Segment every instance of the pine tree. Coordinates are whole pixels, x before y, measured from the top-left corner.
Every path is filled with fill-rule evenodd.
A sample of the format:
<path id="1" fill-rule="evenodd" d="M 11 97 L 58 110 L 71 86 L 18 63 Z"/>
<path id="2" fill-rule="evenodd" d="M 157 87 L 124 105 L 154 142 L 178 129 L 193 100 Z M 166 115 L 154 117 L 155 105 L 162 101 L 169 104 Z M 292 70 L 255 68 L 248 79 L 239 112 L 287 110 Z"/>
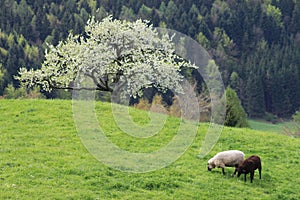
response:
<path id="1" fill-rule="evenodd" d="M 5 87 L 5 81 L 6 83 L 5 79 L 6 71 L 2 66 L 2 63 L 0 63 L 0 95 L 3 95 L 3 91 Z"/>
<path id="2" fill-rule="evenodd" d="M 225 124 L 223 124 L 227 126 L 238 127 L 248 127 L 247 116 L 235 91 L 233 90 L 229 87 L 227 87 L 226 90 L 226 113 Z"/>
<path id="3" fill-rule="evenodd" d="M 262 82 L 261 77 L 253 73 L 250 73 L 249 77 L 246 84 L 246 109 L 249 116 L 250 117 L 261 117 L 265 114 L 265 110 L 264 93 L 263 86 Z"/>
<path id="4" fill-rule="evenodd" d="M 300 19 L 299 21 L 300 17 L 300 1 L 297 0 L 293 11 L 292 19 L 291 24 L 292 22 L 291 27 L 291 32 L 295 34 L 300 32 Z"/>

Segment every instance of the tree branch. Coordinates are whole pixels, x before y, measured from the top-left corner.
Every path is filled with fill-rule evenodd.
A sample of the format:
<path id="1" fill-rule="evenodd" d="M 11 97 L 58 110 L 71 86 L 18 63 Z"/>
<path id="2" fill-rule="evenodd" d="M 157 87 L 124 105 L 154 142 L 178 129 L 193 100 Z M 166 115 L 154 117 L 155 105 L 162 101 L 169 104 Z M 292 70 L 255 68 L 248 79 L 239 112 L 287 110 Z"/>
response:
<path id="1" fill-rule="evenodd" d="M 97 86 L 98 90 L 105 91 L 111 91 L 112 93 L 113 89 L 109 87 L 108 82 L 108 78 L 106 74 L 105 79 L 104 81 L 100 76 L 99 78 L 99 82 L 96 75 L 95 77 L 96 70 L 94 69 L 91 73 L 91 74 L 88 73 L 84 74 L 91 78 L 96 86 Z"/>
<path id="2" fill-rule="evenodd" d="M 63 89 L 74 90 L 78 91 L 83 90 L 93 91 L 94 90 L 103 91 L 107 91 L 112 92 L 114 91 L 110 88 L 106 88 L 92 87 L 66 87 L 54 86 L 50 86 L 51 88 L 56 89 Z"/>

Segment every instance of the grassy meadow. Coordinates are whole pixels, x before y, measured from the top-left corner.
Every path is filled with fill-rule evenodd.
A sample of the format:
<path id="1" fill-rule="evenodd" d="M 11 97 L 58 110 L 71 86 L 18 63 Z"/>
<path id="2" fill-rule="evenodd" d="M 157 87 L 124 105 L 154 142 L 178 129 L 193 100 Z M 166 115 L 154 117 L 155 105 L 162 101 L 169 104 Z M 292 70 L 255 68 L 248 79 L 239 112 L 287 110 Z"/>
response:
<path id="1" fill-rule="evenodd" d="M 252 129 L 263 131 L 266 131 L 275 133 L 284 134 L 292 136 L 298 136 L 294 134 L 297 133 L 300 125 L 295 122 L 291 121 L 285 121 L 279 122 L 275 124 L 268 122 L 260 120 L 248 120 L 249 124 Z M 299 134 L 298 137 L 300 136 Z"/>
<path id="2" fill-rule="evenodd" d="M 199 124 L 196 136 L 188 150 L 175 162 L 164 168 L 155 171 L 144 173 L 130 173 L 117 170 L 109 167 L 100 162 L 91 155 L 82 143 L 75 127 L 72 110 L 72 101 L 66 100 L 0 100 L 0 199 L 296 199 L 300 199 L 300 139 L 268 131 L 251 130 L 225 127 L 217 143 L 209 154 L 203 160 L 197 157 L 209 124 Z M 131 152 L 151 152 L 165 145 L 175 134 L 179 121 L 175 118 L 167 117 L 165 125 L 161 131 L 153 137 L 138 139 L 123 133 L 116 124 L 113 117 L 109 103 L 96 102 L 96 114 L 100 124 L 110 140 L 121 148 Z M 235 170 L 231 168 L 224 169 L 227 173 L 223 176 L 220 169 L 215 169 L 211 172 L 207 171 L 207 160 L 216 153 L 227 149 L 238 149 L 243 151 L 247 157 L 254 154 L 259 155 L 262 160 L 262 179 L 258 180 L 258 172 L 256 172 L 252 185 L 248 175 L 246 184 L 240 176 L 240 178 L 229 176 Z M 129 112 L 135 123 L 146 124 L 150 121 L 147 112 L 130 108 Z"/>

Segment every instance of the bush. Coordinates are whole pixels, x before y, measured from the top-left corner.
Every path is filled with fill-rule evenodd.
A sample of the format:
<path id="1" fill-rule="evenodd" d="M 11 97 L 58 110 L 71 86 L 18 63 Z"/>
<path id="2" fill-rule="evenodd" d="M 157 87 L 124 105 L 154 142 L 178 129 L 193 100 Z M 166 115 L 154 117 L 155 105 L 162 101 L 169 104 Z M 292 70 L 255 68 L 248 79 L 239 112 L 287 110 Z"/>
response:
<path id="1" fill-rule="evenodd" d="M 300 123 L 300 111 L 296 111 L 293 115 L 292 118 L 294 122 L 296 122 Z"/>
<path id="2" fill-rule="evenodd" d="M 16 89 L 12 84 L 10 84 L 5 88 L 4 93 L 4 98 L 9 99 L 41 99 L 46 97 L 40 92 L 38 87 L 34 87 L 34 88 L 30 90 L 26 90 L 26 88 L 22 87 Z"/>
<path id="3" fill-rule="evenodd" d="M 152 100 L 152 101 L 151 105 L 148 100 L 143 98 L 142 100 L 141 98 L 137 104 L 134 104 L 134 108 L 136 108 L 142 110 L 148 111 L 155 112 L 163 114 L 168 114 L 167 106 L 163 101 L 162 97 L 159 95 L 155 95 Z"/>
<path id="4" fill-rule="evenodd" d="M 247 115 L 243 107 L 242 106 L 240 101 L 235 91 L 233 90 L 229 87 L 227 87 L 226 92 L 226 116 L 224 125 L 234 127 L 249 127 L 249 125 L 247 119 Z"/>
<path id="5" fill-rule="evenodd" d="M 15 89 L 13 85 L 11 84 L 10 84 L 5 88 L 4 93 L 4 98 L 9 99 L 16 99 L 21 98 L 26 96 L 26 90 L 23 88 L 21 88 Z"/>
<path id="6" fill-rule="evenodd" d="M 180 118 L 181 116 L 181 109 L 178 98 L 176 96 L 172 98 L 174 99 L 173 100 L 172 104 L 169 109 L 169 115 L 171 115 L 171 116 Z"/>
<path id="7" fill-rule="evenodd" d="M 153 98 L 152 103 L 150 109 L 150 111 L 159 113 L 164 114 L 168 114 L 167 106 L 163 101 L 163 100 L 162 96 L 158 95 L 155 95 Z"/>
<path id="8" fill-rule="evenodd" d="M 140 99 L 138 103 L 136 104 L 134 104 L 134 108 L 147 111 L 149 110 L 151 106 L 148 100 L 146 99 Z"/>

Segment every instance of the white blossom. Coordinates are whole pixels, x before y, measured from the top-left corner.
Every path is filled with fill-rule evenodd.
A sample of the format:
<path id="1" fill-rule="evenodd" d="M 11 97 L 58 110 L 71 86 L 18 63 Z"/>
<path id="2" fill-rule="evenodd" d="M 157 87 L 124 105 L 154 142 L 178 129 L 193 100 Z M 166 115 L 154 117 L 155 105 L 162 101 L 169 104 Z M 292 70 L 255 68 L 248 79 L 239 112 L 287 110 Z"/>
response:
<path id="1" fill-rule="evenodd" d="M 49 45 L 49 50 L 46 52 L 44 61 L 41 68 L 36 70 L 21 68 L 19 72 L 20 76 L 16 77 L 27 86 L 41 85 L 45 91 L 49 91 L 54 88 L 65 89 L 94 89 L 113 92 L 115 85 L 121 82 L 126 85 L 128 94 L 132 96 L 140 95 L 143 88 L 151 86 L 155 86 L 163 91 L 168 88 L 177 92 L 182 92 L 182 88 L 180 84 L 183 78 L 180 74 L 180 70 L 182 66 L 195 68 L 195 66 L 184 60 L 179 58 L 175 53 L 174 45 L 172 42 L 172 37 L 167 34 L 160 35 L 155 28 L 147 22 L 140 20 L 134 22 L 115 20 L 110 16 L 99 22 L 92 18 L 87 22 L 85 29 L 85 34 L 81 36 L 71 34 L 64 42 L 60 42 L 57 46 Z M 88 77 L 93 83 L 93 85 L 85 85 L 85 79 Z"/>

